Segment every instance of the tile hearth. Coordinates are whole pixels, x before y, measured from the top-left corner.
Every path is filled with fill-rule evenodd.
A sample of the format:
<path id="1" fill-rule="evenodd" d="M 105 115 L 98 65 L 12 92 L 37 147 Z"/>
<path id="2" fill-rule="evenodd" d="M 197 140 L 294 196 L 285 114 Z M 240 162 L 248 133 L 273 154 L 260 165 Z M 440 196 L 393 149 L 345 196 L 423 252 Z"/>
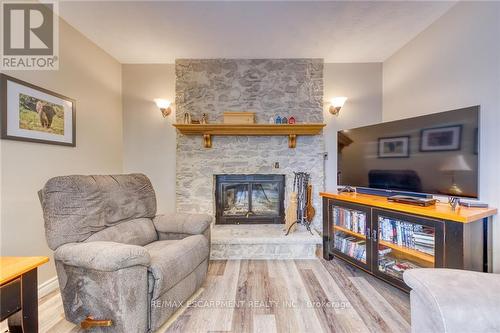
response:
<path id="1" fill-rule="evenodd" d="M 303 226 L 299 226 L 295 232 L 285 237 L 283 229 L 284 225 L 260 224 L 262 225 L 214 225 L 212 229 L 211 250 L 211 259 L 215 260 L 218 259 L 312 259 L 316 257 L 316 252 L 322 241 L 321 237 L 314 229 L 312 235 Z"/>

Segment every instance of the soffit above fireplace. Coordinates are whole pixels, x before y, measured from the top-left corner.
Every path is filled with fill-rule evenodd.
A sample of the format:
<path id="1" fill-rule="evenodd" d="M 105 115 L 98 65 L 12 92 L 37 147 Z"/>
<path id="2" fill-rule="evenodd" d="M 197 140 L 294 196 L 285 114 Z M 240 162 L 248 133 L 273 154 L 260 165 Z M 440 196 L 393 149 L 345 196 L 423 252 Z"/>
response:
<path id="1" fill-rule="evenodd" d="M 326 124 L 318 123 L 312 123 L 310 124 L 294 124 L 290 125 L 282 124 L 201 124 L 173 124 L 173 126 L 177 128 L 181 134 L 188 135 L 202 135 L 204 139 L 204 148 L 211 148 L 212 145 L 211 140 L 211 135 L 230 136 L 288 136 L 289 148 L 296 148 L 296 135 L 306 135 L 304 136 L 318 135 Z"/>

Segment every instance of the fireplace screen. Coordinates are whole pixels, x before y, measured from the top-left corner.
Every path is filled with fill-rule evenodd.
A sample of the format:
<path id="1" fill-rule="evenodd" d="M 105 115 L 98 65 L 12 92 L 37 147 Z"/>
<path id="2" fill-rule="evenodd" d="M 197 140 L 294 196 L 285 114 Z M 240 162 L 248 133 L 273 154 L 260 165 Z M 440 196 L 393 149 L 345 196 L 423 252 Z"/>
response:
<path id="1" fill-rule="evenodd" d="M 283 203 L 284 195 L 284 175 L 218 175 L 216 178 L 216 223 L 229 224 L 252 223 L 284 223 L 284 207 Z"/>

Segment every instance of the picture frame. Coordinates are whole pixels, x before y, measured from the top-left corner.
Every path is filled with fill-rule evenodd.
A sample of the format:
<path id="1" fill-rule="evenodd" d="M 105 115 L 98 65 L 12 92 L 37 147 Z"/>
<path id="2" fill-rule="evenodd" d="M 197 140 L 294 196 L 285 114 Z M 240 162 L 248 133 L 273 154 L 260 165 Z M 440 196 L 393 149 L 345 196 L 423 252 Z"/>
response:
<path id="1" fill-rule="evenodd" d="M 410 146 L 409 148 L 410 140 L 410 136 L 400 136 L 396 137 L 384 137 L 378 138 L 378 158 L 408 158 L 410 155 Z"/>
<path id="2" fill-rule="evenodd" d="M 0 123 L 1 138 L 11 140 L 58 145 L 76 147 L 76 100 L 24 81 L 0 73 Z"/>
<path id="3" fill-rule="evenodd" d="M 453 125 L 451 126 L 445 126 L 441 127 L 429 128 L 421 130 L 420 145 L 420 152 L 431 152 L 454 151 L 461 149 L 462 125 Z"/>

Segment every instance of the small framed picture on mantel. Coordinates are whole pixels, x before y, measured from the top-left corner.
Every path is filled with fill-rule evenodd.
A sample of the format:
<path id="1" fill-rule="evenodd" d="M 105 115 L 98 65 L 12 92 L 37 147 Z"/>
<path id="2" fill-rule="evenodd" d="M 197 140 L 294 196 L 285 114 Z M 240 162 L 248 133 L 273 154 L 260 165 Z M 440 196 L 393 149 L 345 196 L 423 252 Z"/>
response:
<path id="1" fill-rule="evenodd" d="M 0 86 L 1 138 L 12 140 L 68 146 L 76 147 L 76 104 L 75 100 L 65 96 L 0 73 Z"/>

